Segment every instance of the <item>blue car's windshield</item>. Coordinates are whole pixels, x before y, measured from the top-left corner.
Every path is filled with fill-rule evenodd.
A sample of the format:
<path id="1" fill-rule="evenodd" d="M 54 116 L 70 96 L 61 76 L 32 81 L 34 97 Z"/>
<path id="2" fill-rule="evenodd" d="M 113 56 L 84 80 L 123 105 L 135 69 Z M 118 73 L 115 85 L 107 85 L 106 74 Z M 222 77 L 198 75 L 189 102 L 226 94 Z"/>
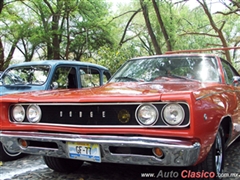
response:
<path id="1" fill-rule="evenodd" d="M 144 58 L 131 60 L 126 62 L 113 76 L 109 82 L 115 82 L 138 81 L 148 81 L 146 82 L 155 81 L 163 81 L 167 79 L 171 79 L 171 81 L 182 79 L 183 80 L 196 80 L 204 82 L 220 82 L 220 78 L 218 70 L 218 67 L 216 59 L 212 57 L 196 56 L 175 56 L 171 57 L 162 57 Z"/>
<path id="2" fill-rule="evenodd" d="M 1 77 L 1 83 L 4 85 L 41 85 L 45 83 L 49 74 L 50 68 L 50 66 L 45 66 L 47 65 L 41 66 L 37 65 L 39 66 L 33 66 L 17 67 L 11 68 L 4 72 Z"/>

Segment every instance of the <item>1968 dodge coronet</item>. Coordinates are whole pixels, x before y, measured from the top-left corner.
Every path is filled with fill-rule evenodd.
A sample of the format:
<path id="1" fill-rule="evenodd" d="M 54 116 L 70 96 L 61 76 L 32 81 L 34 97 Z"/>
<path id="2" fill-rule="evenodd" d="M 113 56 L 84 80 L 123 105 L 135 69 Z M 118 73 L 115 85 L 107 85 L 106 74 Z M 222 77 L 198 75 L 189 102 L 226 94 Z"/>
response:
<path id="1" fill-rule="evenodd" d="M 185 54 L 169 54 L 136 58 L 129 60 L 114 74 L 108 83 L 102 86 L 88 89 L 68 90 L 39 91 L 32 93 L 25 93 L 3 96 L 1 103 L 1 131 L 0 136 L 6 150 L 12 152 L 20 152 L 31 154 L 42 155 L 49 168 L 60 172 L 77 170 L 84 161 L 104 162 L 143 165 L 162 166 L 187 167 L 196 172 L 206 172 L 204 179 L 213 178 L 218 179 L 218 173 L 223 172 L 225 150 L 240 134 L 240 97 L 239 74 L 227 61 L 213 54 L 189 53 Z"/>

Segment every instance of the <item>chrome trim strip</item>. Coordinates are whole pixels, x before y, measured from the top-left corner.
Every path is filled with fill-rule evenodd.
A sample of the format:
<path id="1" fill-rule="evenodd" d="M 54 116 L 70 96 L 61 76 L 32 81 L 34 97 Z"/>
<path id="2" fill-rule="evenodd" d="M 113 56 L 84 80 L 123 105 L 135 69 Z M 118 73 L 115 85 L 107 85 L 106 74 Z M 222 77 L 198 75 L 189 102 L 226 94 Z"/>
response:
<path id="1" fill-rule="evenodd" d="M 79 142 L 96 143 L 100 145 L 101 155 L 101 162 L 117 163 L 130 164 L 142 165 L 165 166 L 190 166 L 194 164 L 198 159 L 200 151 L 200 142 L 193 142 L 186 140 L 159 138 L 136 136 L 96 135 L 84 135 L 72 134 L 50 133 L 31 132 L 17 131 L 1 131 L 0 136 L 1 140 L 5 147 L 13 152 L 20 152 L 28 154 L 33 154 L 47 156 L 66 158 L 70 158 L 68 154 L 68 148 L 66 142 Z M 128 152 L 122 153 L 115 152 L 111 152 L 110 148 L 111 146 L 119 148 L 146 148 L 151 149 L 156 147 L 161 148 L 164 154 L 164 157 L 160 158 L 150 154 L 147 155 Z M 25 148 L 19 145 L 19 139 L 44 143 L 44 146 L 41 147 L 41 145 L 29 146 Z M 54 143 L 58 146 L 54 148 L 48 145 L 48 143 Z"/>
<path id="2" fill-rule="evenodd" d="M 116 104 L 116 102 L 112 103 L 34 103 L 36 102 L 32 103 L 31 102 L 27 103 L 16 103 L 14 104 L 23 105 L 29 105 L 33 104 L 38 105 L 60 105 L 58 106 L 67 105 L 69 106 L 74 105 L 87 105 L 85 106 L 90 105 L 88 106 L 97 105 L 133 105 L 150 104 L 163 104 L 172 103 L 172 101 L 156 102 L 146 102 L 142 101 L 144 102 L 131 102 L 121 103 L 117 102 Z M 188 103 L 180 101 L 177 101 L 173 103 L 175 103 L 184 104 L 188 106 Z"/>
<path id="3" fill-rule="evenodd" d="M 199 100 L 209 97 L 216 94 L 220 94 L 224 92 L 232 92 L 230 93 L 240 92 L 237 90 L 227 90 L 229 91 L 224 91 L 211 93 L 201 96 L 195 99 L 197 100 L 195 101 Z"/>
<path id="4" fill-rule="evenodd" d="M 149 126 L 137 125 L 139 126 L 133 125 L 115 125 L 117 126 L 105 125 L 74 125 L 75 124 L 71 125 L 59 124 L 41 123 L 32 123 L 14 122 L 10 122 L 14 124 L 29 125 L 34 126 L 32 125 L 48 126 L 52 126 L 67 127 L 84 128 L 153 128 L 151 129 L 158 128 L 178 129 L 181 128 L 188 128 L 189 124 L 190 126 L 190 120 L 189 123 L 184 126 L 169 126 L 171 125 L 160 126 L 154 125 L 156 126 Z"/>

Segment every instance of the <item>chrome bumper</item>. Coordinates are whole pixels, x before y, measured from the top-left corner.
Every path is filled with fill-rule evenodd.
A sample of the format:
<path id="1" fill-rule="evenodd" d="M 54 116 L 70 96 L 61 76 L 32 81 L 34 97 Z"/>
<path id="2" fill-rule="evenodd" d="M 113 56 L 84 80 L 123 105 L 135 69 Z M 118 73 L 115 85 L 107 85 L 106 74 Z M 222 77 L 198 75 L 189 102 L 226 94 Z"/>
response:
<path id="1" fill-rule="evenodd" d="M 96 143 L 100 145 L 101 155 L 101 162 L 130 164 L 141 165 L 166 166 L 189 166 L 194 164 L 197 160 L 199 155 L 200 149 L 200 144 L 197 142 L 193 143 L 189 141 L 173 139 L 136 136 L 98 135 L 87 135 L 52 133 L 26 132 L 20 131 L 2 131 L 0 134 L 1 141 L 7 150 L 13 152 L 22 152 L 22 153 L 39 155 L 57 157 L 66 158 L 70 158 L 68 154 L 68 150 L 66 142 L 81 142 Z M 111 152 L 110 147 L 123 148 L 136 148 L 141 148 L 152 149 L 158 147 L 162 149 L 164 156 L 161 158 L 155 156 L 154 153 L 150 154 L 146 154 L 142 153 L 141 154 L 131 153 L 131 151 L 118 153 L 119 152 Z M 25 148 L 19 145 L 19 139 L 35 143 L 30 144 Z M 47 145 L 53 143 L 51 144 L 56 144 L 56 147 L 49 146 Z"/>

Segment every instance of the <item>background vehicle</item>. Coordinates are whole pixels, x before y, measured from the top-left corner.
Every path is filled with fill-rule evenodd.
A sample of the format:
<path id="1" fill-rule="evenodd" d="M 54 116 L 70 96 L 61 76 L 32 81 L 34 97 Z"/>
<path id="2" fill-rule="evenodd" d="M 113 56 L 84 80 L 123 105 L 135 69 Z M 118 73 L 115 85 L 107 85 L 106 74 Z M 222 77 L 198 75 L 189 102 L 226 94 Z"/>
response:
<path id="1" fill-rule="evenodd" d="M 26 62 L 17 64 L 11 66 L 4 71 L 0 77 L 0 95 L 12 94 L 15 93 L 31 91 L 46 90 L 61 89 L 74 88 L 74 89 L 100 86 L 104 84 L 108 81 L 110 77 L 110 73 L 108 69 L 102 66 L 96 64 L 84 62 L 71 61 L 61 60 L 47 60 L 45 61 Z M 0 161 L 12 160 L 13 159 L 18 158 L 19 153 L 13 153 L 10 151 L 6 151 L 2 146 L 0 141 Z"/>
<path id="2" fill-rule="evenodd" d="M 47 60 L 45 61 L 26 62 L 13 65 L 6 69 L 3 73 L 0 80 L 0 95 L 10 94 L 20 92 L 32 91 L 39 90 L 58 89 L 71 88 L 76 88 L 93 87 L 102 85 L 107 82 L 110 77 L 110 74 L 108 69 L 102 66 L 95 64 L 90 63 L 73 61 L 59 60 Z"/>
<path id="3" fill-rule="evenodd" d="M 240 136 L 240 106 L 239 102 L 240 98 L 239 74 L 227 61 L 213 54 L 198 54 L 186 53 L 184 54 L 169 54 L 136 58 L 129 60 L 114 74 L 108 83 L 102 86 L 90 89 L 68 90 L 40 91 L 36 93 L 24 93 L 4 96 L 1 103 L 3 109 L 1 138 L 5 148 L 14 152 L 21 152 L 32 154 L 43 155 L 46 164 L 55 171 L 66 172 L 77 170 L 84 161 L 103 162 L 158 166 L 191 167 L 189 171 L 182 173 L 190 173 L 198 179 L 218 179 L 217 174 L 223 172 L 225 149 Z M 205 172 L 203 176 L 195 172 Z"/>

